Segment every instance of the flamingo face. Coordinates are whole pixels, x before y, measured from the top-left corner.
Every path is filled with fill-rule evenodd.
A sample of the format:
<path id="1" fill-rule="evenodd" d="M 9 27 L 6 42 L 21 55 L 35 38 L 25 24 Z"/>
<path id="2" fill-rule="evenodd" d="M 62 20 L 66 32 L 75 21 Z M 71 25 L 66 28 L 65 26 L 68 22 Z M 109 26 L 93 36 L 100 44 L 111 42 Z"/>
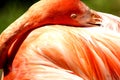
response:
<path id="1" fill-rule="evenodd" d="M 42 22 L 44 24 L 60 24 L 64 25 L 79 26 L 79 27 L 82 26 L 92 26 L 98 24 L 100 24 L 101 20 L 101 17 L 87 7 L 85 4 L 78 0 L 69 0 L 71 1 L 65 0 L 53 0 L 55 1 L 42 0 L 42 1 L 37 3 L 31 7 L 29 11 L 31 16 L 31 22 L 29 19 L 29 23 L 38 25 L 38 27 L 41 23 Z M 41 8 L 41 5 L 38 4 L 43 3 L 42 6 L 44 6 L 44 8 Z M 35 5 L 37 5 L 36 8 L 38 9 L 35 9 Z M 43 13 L 42 15 L 40 14 Z M 32 23 L 33 22 L 35 23 Z"/>

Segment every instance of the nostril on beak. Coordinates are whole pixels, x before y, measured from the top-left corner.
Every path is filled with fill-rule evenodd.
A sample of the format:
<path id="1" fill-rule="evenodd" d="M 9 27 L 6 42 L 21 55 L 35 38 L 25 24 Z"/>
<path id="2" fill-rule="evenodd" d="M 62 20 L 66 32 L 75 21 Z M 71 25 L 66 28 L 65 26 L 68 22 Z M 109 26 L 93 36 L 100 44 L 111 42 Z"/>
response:
<path id="1" fill-rule="evenodd" d="M 94 21 L 97 22 L 102 22 L 102 18 L 97 14 L 93 14 L 91 15 Z"/>

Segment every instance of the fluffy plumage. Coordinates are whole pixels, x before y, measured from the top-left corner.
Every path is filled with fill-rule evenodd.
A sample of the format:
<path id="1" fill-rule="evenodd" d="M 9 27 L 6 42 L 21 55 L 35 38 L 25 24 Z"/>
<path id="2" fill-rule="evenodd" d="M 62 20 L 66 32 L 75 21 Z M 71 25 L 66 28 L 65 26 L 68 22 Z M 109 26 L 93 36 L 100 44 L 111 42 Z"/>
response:
<path id="1" fill-rule="evenodd" d="M 120 45 L 120 34 L 116 32 L 110 31 L 109 29 L 105 29 L 96 27 L 92 28 L 77 28 L 65 26 L 56 25 L 56 26 L 52 25 L 50 26 L 45 26 L 42 28 L 37 29 L 31 32 L 30 34 L 25 40 L 21 46 L 15 57 L 13 62 L 12 67 L 8 68 L 10 69 L 10 73 L 5 77 L 5 80 L 11 80 L 15 79 L 19 80 L 23 80 L 27 79 L 27 80 L 31 79 L 38 80 L 38 79 L 47 80 L 51 79 L 56 80 L 56 79 L 65 80 L 69 79 L 72 80 L 78 80 L 82 78 L 84 80 L 97 80 L 95 79 L 102 80 L 119 80 L 120 78 L 120 50 L 119 51 Z M 99 33 L 97 32 L 100 31 Z M 13 79 L 8 79 L 11 78 Z"/>

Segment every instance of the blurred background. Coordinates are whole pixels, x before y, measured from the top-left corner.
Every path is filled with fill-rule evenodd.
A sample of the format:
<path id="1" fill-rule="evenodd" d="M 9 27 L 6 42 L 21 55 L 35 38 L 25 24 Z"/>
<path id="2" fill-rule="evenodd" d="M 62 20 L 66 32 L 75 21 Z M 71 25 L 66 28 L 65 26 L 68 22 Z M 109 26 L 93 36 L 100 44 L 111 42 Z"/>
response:
<path id="1" fill-rule="evenodd" d="M 40 0 L 1 0 L 0 3 L 0 33 L 8 26 L 20 16 L 33 4 L 38 1 Z M 113 14 L 119 16 L 120 16 L 120 0 L 80 0 L 82 1 L 91 8 L 95 10 L 107 13 Z"/>

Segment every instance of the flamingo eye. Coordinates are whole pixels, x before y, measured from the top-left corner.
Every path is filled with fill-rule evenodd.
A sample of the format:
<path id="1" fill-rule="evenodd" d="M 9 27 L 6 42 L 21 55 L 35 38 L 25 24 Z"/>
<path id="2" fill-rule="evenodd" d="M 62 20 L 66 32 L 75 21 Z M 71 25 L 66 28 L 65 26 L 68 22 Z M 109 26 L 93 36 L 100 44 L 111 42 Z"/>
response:
<path id="1" fill-rule="evenodd" d="M 77 18 L 77 14 L 73 14 L 75 13 L 71 14 L 71 18 L 73 18 L 73 19 Z"/>

